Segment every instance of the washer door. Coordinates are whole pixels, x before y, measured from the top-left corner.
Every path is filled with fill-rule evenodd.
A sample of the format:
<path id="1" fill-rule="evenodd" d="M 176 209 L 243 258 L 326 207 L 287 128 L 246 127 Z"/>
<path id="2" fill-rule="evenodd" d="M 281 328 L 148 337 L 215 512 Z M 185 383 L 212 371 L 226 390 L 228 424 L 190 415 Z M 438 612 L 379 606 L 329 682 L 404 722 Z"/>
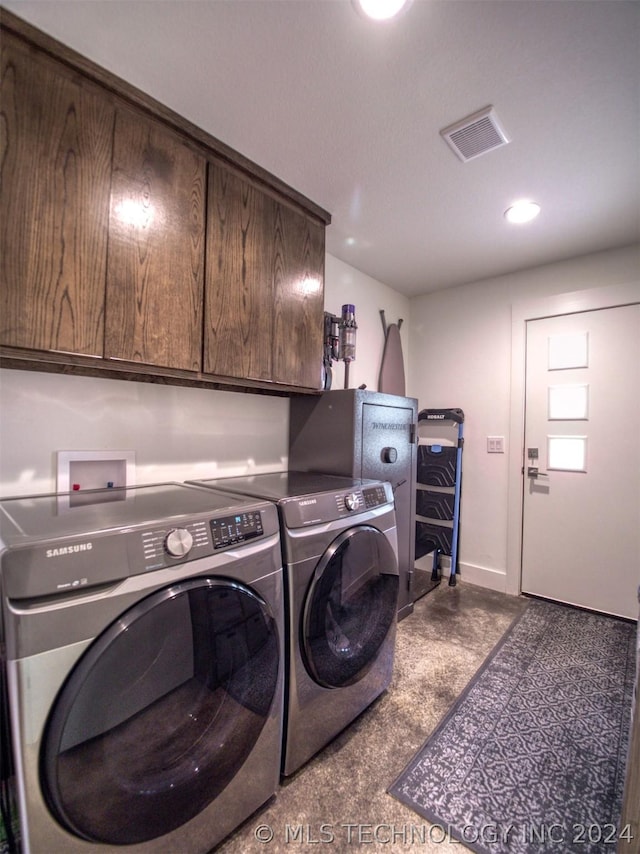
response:
<path id="1" fill-rule="evenodd" d="M 301 647 L 307 669 L 317 683 L 325 687 L 338 688 L 353 684 L 364 677 L 376 660 L 378 652 L 396 619 L 399 580 L 396 556 L 386 536 L 377 529 L 370 526 L 359 526 L 344 531 L 331 545 L 317 566 L 306 598 L 301 629 Z"/>
<path id="2" fill-rule="evenodd" d="M 172 831 L 205 809 L 230 782 L 251 752 L 267 720 L 275 696 L 279 665 L 278 640 L 275 622 L 263 600 L 241 584 L 214 578 L 198 578 L 155 592 L 127 611 L 88 648 L 63 686 L 53 706 L 46 725 L 40 759 L 41 782 L 47 803 L 59 822 L 73 834 L 94 842 L 126 845 L 151 840 Z"/>

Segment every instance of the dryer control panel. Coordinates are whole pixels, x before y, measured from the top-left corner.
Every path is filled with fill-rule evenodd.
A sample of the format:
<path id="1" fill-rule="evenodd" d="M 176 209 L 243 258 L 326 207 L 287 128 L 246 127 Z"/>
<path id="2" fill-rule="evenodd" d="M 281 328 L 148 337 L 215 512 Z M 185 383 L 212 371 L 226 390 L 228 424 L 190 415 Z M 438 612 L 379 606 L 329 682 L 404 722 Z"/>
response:
<path id="1" fill-rule="evenodd" d="M 388 503 L 389 499 L 387 495 L 385 487 L 382 483 L 373 487 L 368 488 L 364 488 L 362 492 L 366 508 L 368 509 L 380 506 L 386 503 Z"/>
<path id="2" fill-rule="evenodd" d="M 286 526 L 291 529 L 321 524 L 364 513 L 393 503 L 393 493 L 390 483 L 380 482 L 367 486 L 355 486 L 348 490 L 320 492 L 282 500 L 280 506 Z"/>

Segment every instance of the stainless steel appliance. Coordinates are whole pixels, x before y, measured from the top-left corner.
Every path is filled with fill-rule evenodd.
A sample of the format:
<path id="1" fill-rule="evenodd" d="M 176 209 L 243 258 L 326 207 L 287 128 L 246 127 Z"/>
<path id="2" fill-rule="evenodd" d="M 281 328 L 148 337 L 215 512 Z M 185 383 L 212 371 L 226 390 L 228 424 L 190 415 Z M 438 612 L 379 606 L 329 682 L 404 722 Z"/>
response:
<path id="1" fill-rule="evenodd" d="M 13 743 L 23 852 L 78 854 L 124 851 L 142 854 L 207 852 L 275 793 L 279 781 L 284 683 L 284 641 L 283 579 L 277 510 L 272 503 L 176 484 L 8 499 L 0 502 L 2 623 Z"/>
<path id="2" fill-rule="evenodd" d="M 415 559 L 415 521 L 417 446 L 416 432 L 418 403 L 416 399 L 360 389 L 346 389 L 326 392 L 319 397 L 292 397 L 290 404 L 289 468 L 294 470 L 320 472 L 358 478 L 372 478 L 391 482 L 393 489 L 397 521 L 400 588 L 397 617 L 401 619 L 413 611 L 412 581 Z"/>
<path id="3" fill-rule="evenodd" d="M 287 662 L 286 721 L 282 769 L 285 776 L 294 772 L 355 719 L 388 687 L 392 676 L 395 643 L 398 584 L 396 523 L 391 488 L 388 483 L 305 473 L 288 472 L 199 482 L 223 490 L 264 498 L 276 502 L 279 509 L 287 594 Z"/>

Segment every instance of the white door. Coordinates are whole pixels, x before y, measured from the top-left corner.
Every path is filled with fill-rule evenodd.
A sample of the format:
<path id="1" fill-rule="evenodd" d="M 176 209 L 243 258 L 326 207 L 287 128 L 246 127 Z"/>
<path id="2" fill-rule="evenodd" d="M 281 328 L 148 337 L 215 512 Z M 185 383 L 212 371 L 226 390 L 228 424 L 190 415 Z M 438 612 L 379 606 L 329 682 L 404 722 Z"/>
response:
<path id="1" fill-rule="evenodd" d="M 528 321 L 526 343 L 525 450 L 522 563 L 522 591 L 618 616 L 637 618 L 637 592 L 640 581 L 640 304 L 636 304 Z"/>

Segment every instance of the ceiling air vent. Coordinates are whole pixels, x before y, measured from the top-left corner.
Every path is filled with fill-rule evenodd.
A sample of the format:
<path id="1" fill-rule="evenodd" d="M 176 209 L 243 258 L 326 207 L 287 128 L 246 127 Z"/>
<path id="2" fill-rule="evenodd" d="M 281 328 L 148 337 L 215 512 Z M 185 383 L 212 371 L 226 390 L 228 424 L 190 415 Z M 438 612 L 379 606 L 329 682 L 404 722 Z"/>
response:
<path id="1" fill-rule="evenodd" d="M 506 144 L 510 141 L 500 123 L 493 107 L 490 106 L 440 131 L 445 140 L 461 161 L 466 162 Z"/>

